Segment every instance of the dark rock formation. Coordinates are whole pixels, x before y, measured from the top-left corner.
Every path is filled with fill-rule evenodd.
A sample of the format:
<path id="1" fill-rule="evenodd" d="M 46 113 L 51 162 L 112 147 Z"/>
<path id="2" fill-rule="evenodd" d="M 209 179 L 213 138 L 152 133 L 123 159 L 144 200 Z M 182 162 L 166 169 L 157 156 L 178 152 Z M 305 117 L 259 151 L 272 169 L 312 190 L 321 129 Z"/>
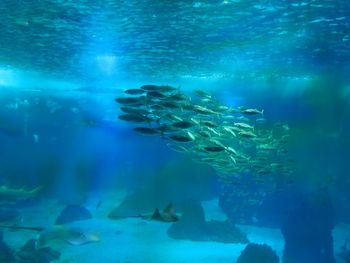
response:
<path id="1" fill-rule="evenodd" d="M 241 253 L 241 254 L 237 260 L 236 263 L 279 263 L 279 259 L 275 252 L 276 251 L 273 251 L 271 247 L 265 244 L 261 245 L 259 244 L 249 243 L 245 248 Z"/>
<path id="2" fill-rule="evenodd" d="M 148 192 L 148 190 L 140 189 L 142 190 L 137 191 L 126 196 L 124 200 L 115 208 L 109 213 L 108 217 L 111 218 L 121 218 L 129 216 L 134 216 L 142 214 L 148 212 L 152 211 L 157 207 L 163 207 L 161 206 L 157 206 L 160 204 L 154 204 L 155 202 L 156 201 L 151 198 L 147 198 Z M 161 205 L 165 206 L 165 204 Z"/>
<path id="3" fill-rule="evenodd" d="M 0 263 L 11 263 L 15 262 L 15 259 L 14 254 L 11 248 L 4 242 L 3 237 L 3 232 L 0 232 Z"/>
<path id="4" fill-rule="evenodd" d="M 346 250 L 348 251 L 343 251 L 339 254 L 340 258 L 341 258 L 343 259 L 345 263 L 350 263 L 350 250 Z"/>
<path id="5" fill-rule="evenodd" d="M 176 239 L 186 239 L 196 241 L 207 241 L 209 240 L 205 233 L 205 219 L 204 210 L 200 204 L 196 202 L 190 202 L 183 206 L 182 211 L 182 215 L 180 221 L 170 227 L 167 232 L 170 237 Z"/>
<path id="6" fill-rule="evenodd" d="M 125 198 L 122 203 L 117 205 L 109 215 L 110 218 L 117 218 L 137 215 L 150 212 L 157 208 L 161 209 L 165 207 L 170 203 L 176 204 L 176 210 L 182 210 L 181 204 L 186 202 L 189 199 L 199 201 L 209 200 L 216 196 L 217 186 L 217 177 L 215 171 L 211 168 L 205 165 L 197 164 L 187 158 L 181 157 L 169 161 L 164 165 L 151 170 L 144 169 L 137 173 L 142 175 L 142 178 L 135 177 L 133 181 L 141 182 L 139 187 L 134 187 Z M 142 181 L 145 177 L 148 181 Z"/>
<path id="7" fill-rule="evenodd" d="M 332 232 L 334 225 L 334 213 L 330 198 L 326 192 L 321 191 L 311 196 L 303 196 L 299 195 L 295 200 L 295 204 L 294 208 L 285 219 L 281 229 L 285 240 L 285 245 L 283 257 L 283 263 L 308 263 L 312 262 L 323 263 L 335 263 Z"/>
<path id="8" fill-rule="evenodd" d="M 197 241 L 212 241 L 226 243 L 248 243 L 247 238 L 232 224 L 227 221 L 223 222 L 214 220 L 207 222 L 205 220 L 205 216 L 204 211 L 200 203 L 194 202 L 190 202 L 184 205 L 182 211 L 182 216 L 179 222 L 175 223 L 169 228 L 167 233 L 171 238 L 178 239 Z"/>
<path id="9" fill-rule="evenodd" d="M 77 205 L 68 205 L 63 209 L 61 213 L 56 220 L 56 224 L 64 224 L 76 221 L 85 220 L 90 219 L 92 216 L 90 212 L 84 207 Z"/>
<path id="10" fill-rule="evenodd" d="M 342 246 L 342 250 L 339 254 L 339 257 L 343 259 L 345 263 L 350 263 L 350 248 L 349 250 L 347 246 L 348 242 L 348 239 L 346 239 L 344 245 Z"/>
<path id="11" fill-rule="evenodd" d="M 35 241 L 34 239 L 30 239 L 30 240 L 26 242 L 24 246 L 17 252 L 18 262 L 19 263 L 50 263 L 51 261 L 58 260 L 60 257 L 60 252 L 54 250 L 49 247 L 45 247 L 37 249 L 36 248 Z"/>

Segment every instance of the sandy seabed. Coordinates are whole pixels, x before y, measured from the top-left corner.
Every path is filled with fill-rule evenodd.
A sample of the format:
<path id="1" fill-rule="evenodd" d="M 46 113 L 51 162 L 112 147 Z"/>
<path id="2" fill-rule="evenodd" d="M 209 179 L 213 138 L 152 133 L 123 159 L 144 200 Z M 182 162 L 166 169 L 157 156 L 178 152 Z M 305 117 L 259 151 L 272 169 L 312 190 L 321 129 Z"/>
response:
<path id="1" fill-rule="evenodd" d="M 93 219 L 73 223 L 73 225 L 98 232 L 101 238 L 100 242 L 76 246 L 61 240 L 54 240 L 49 243 L 50 247 L 61 252 L 60 260 L 54 262 L 71 263 L 176 263 L 217 263 L 234 263 L 247 244 L 227 244 L 215 242 L 197 242 L 182 240 L 175 240 L 168 237 L 166 232 L 170 225 L 165 223 L 149 221 L 134 218 L 119 220 L 109 220 L 106 215 L 124 198 L 124 193 L 114 193 L 113 198 L 103 199 L 114 201 L 110 203 L 104 201 L 99 209 L 92 206 L 87 208 L 93 213 Z M 32 207 L 23 210 L 23 225 L 46 226 L 53 223 L 63 207 L 54 202 L 49 200 L 41 203 L 37 208 Z M 284 242 L 282 234 L 279 230 L 245 225 L 239 225 L 240 230 L 247 235 L 250 242 L 271 245 L 280 258 L 283 252 Z M 30 231 L 10 231 L 6 230 L 4 234 L 5 241 L 13 248 L 18 249 L 30 238 L 34 238 L 37 234 Z M 202 203 L 206 213 L 206 219 L 224 220 L 225 216 L 217 205 L 217 200 Z M 350 235 L 350 225 L 341 225 L 334 230 L 334 240 L 335 254 L 339 252 L 347 235 Z M 96 205 L 98 199 L 88 202 Z M 343 263 L 340 259 L 336 259 L 338 263 Z"/>

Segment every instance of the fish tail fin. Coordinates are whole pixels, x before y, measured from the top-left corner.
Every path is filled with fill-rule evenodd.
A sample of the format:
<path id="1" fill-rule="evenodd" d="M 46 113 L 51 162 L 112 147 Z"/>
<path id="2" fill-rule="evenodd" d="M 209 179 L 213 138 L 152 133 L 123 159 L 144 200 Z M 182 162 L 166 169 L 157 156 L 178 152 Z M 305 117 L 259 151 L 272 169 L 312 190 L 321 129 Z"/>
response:
<path id="1" fill-rule="evenodd" d="M 175 209 L 173 203 L 171 202 L 165 207 L 163 212 L 166 213 L 173 214 L 175 213 Z"/>
<path id="2" fill-rule="evenodd" d="M 163 219 L 160 213 L 159 209 L 155 209 L 155 210 L 151 217 L 152 220 L 161 220 L 159 221 L 163 220 Z"/>

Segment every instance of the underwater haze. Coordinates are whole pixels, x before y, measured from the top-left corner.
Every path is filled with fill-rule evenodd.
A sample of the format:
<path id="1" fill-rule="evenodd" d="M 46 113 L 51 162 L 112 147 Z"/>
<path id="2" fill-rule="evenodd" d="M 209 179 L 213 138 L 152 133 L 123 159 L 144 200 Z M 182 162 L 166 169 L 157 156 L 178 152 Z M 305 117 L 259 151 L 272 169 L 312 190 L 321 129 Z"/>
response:
<path id="1" fill-rule="evenodd" d="M 80 0 L 1 0 L 0 8 L 0 263 L 45 263 L 49 262 L 80 263 L 108 262 L 119 263 L 216 263 L 350 263 L 350 2 L 346 0 L 211 0 L 204 1 L 106 0 L 93 1 Z"/>

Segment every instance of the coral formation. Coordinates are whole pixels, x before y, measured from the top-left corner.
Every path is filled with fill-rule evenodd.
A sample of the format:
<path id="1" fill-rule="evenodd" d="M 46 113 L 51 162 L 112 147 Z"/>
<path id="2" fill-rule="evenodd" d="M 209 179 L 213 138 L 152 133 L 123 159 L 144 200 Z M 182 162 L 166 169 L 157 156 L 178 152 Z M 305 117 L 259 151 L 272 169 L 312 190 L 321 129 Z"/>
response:
<path id="1" fill-rule="evenodd" d="M 261 245 L 262 244 L 249 243 L 245 248 L 241 253 L 241 254 L 237 260 L 236 263 L 279 263 L 279 259 L 275 252 L 276 251 L 273 251 L 271 247 L 265 244 Z"/>
<path id="2" fill-rule="evenodd" d="M 182 214 L 180 221 L 172 225 L 168 230 L 168 234 L 171 238 L 178 239 L 185 239 L 195 241 L 210 241 L 226 243 L 247 243 L 249 242 L 246 236 L 241 233 L 234 225 L 227 221 L 218 221 L 214 220 L 210 221 L 205 221 L 205 216 L 204 211 L 200 203 L 194 202 L 190 202 L 185 206 L 183 207 Z"/>
<path id="3" fill-rule="evenodd" d="M 0 263 L 10 263 L 15 262 L 14 252 L 12 250 L 4 241 L 3 238 L 3 232 L 0 232 Z"/>
<path id="4" fill-rule="evenodd" d="M 92 216 L 91 214 L 85 207 L 77 205 L 67 205 L 62 211 L 56 220 L 56 224 L 60 225 L 61 224 L 65 224 L 76 221 L 85 220 L 92 218 Z"/>
<path id="5" fill-rule="evenodd" d="M 54 250 L 49 247 L 45 247 L 37 249 L 35 243 L 37 242 L 33 239 L 29 239 L 25 244 L 17 253 L 18 261 L 18 263 L 36 262 L 37 263 L 48 263 L 54 260 L 58 260 L 60 257 L 60 252 Z"/>

